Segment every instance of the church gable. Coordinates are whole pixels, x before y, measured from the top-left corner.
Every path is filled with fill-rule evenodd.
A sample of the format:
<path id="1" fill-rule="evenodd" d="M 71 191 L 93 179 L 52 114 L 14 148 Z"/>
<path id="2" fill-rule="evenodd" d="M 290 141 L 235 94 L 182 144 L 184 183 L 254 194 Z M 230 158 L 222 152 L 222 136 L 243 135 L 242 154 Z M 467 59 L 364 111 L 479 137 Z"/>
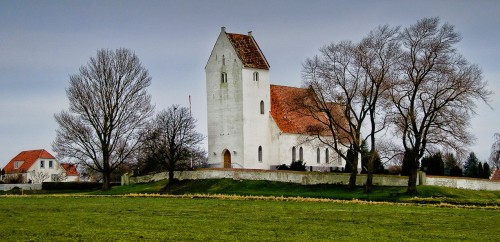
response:
<path id="1" fill-rule="evenodd" d="M 269 70 L 269 65 L 267 61 L 253 37 L 249 31 L 249 35 L 238 34 L 230 33 L 226 33 L 229 40 L 243 64 L 247 68 L 251 68 Z"/>

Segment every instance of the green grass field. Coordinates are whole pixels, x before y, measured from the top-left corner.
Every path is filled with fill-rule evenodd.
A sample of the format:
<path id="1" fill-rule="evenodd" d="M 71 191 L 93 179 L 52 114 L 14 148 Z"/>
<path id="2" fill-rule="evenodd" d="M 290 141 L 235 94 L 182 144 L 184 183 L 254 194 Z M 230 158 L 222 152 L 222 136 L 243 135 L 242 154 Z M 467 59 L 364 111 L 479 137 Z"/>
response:
<path id="1" fill-rule="evenodd" d="M 87 197 L 52 195 L 33 195 L 29 196 L 0 196 L 0 237 L 2 241 L 134 241 L 142 240 L 203 241 L 255 241 L 268 240 L 291 241 L 330 241 L 334 240 L 349 241 L 456 241 L 460 240 L 477 241 L 498 241 L 500 218 L 500 210 L 489 209 L 443 208 L 430 205 L 366 204 L 331 202 L 278 201 L 209 199 L 161 198 L 149 197 L 97 196 Z"/>
<path id="2" fill-rule="evenodd" d="M 0 227 L 0 241 L 166 241 L 270 241 L 433 241 L 498 241 L 500 218 L 500 192 L 467 190 L 425 186 L 418 186 L 419 193 L 417 197 L 404 195 L 405 187 L 375 187 L 374 192 L 366 195 L 361 188 L 349 192 L 345 186 L 331 185 L 304 186 L 297 184 L 257 181 L 235 181 L 228 179 L 212 180 L 184 181 L 166 187 L 167 181 L 114 187 L 109 191 L 24 191 L 22 196 L 5 194 L 21 193 L 19 190 L 0 193 Z M 191 196 L 181 198 L 186 194 L 208 194 Z M 176 194 L 180 195 L 175 198 L 167 196 Z"/>

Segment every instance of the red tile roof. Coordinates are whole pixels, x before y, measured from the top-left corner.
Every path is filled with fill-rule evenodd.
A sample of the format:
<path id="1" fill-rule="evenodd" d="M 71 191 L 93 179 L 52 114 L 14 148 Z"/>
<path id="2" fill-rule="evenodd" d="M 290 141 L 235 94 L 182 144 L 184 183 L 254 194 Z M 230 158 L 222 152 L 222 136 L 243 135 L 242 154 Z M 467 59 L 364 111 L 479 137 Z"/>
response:
<path id="1" fill-rule="evenodd" d="M 302 103 L 306 103 L 310 100 L 317 99 L 309 89 L 274 85 L 270 85 L 271 93 L 271 114 L 274 120 L 281 131 L 285 133 L 300 134 L 314 133 L 318 132 L 323 135 L 328 136 L 332 134 L 327 130 L 327 126 L 318 120 L 324 119 L 326 122 L 326 115 L 322 112 L 315 113 L 315 118 L 311 115 L 310 111 L 301 105 Z M 333 113 L 341 114 L 339 105 L 331 103 L 329 106 L 333 109 Z"/>
<path id="2" fill-rule="evenodd" d="M 4 168 L 6 174 L 15 173 L 23 173 L 27 171 L 38 159 L 55 159 L 55 157 L 53 156 L 45 150 L 43 149 L 39 149 L 41 150 L 33 150 L 23 151 L 13 158 Z M 17 161 L 23 161 L 23 163 L 18 169 L 14 169 L 14 163 Z"/>
<path id="3" fill-rule="evenodd" d="M 255 40 L 254 40 L 253 36 L 249 35 L 238 34 L 230 33 L 226 33 L 228 38 L 235 50 L 238 56 L 243 63 L 244 67 L 269 70 L 269 65 L 267 61 Z"/>
<path id="4" fill-rule="evenodd" d="M 498 169 L 494 171 L 491 177 L 491 180 L 498 181 L 500 181 L 500 169 Z"/>
<path id="5" fill-rule="evenodd" d="M 65 163 L 60 163 L 61 167 L 66 171 L 66 175 L 69 176 L 77 176 L 79 175 L 77 170 L 75 164 Z"/>

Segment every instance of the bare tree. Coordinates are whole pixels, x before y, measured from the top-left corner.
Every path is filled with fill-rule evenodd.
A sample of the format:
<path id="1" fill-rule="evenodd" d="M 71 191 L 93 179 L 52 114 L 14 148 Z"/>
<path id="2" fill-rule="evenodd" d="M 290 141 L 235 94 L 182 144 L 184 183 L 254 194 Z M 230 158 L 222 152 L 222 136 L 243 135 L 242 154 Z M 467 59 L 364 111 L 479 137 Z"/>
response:
<path id="1" fill-rule="evenodd" d="M 391 28 L 387 26 L 382 26 L 373 31 L 359 43 L 355 44 L 348 41 L 341 42 L 337 44 L 333 43 L 320 49 L 321 57 L 317 56 L 311 59 L 307 59 L 303 66 L 303 83 L 313 91 L 317 99 L 311 102 L 302 102 L 309 112 L 305 114 L 313 117 L 322 123 L 323 127 L 311 128 L 314 138 L 329 146 L 353 168 L 357 167 L 358 155 L 362 150 L 361 145 L 363 141 L 370 140 L 370 154 L 366 169 L 368 174 L 366 184 L 366 191 L 370 193 L 373 179 L 373 162 L 377 156 L 376 143 L 375 145 L 376 134 L 384 128 L 386 124 L 383 113 L 384 109 L 387 105 L 383 103 L 386 99 L 381 97 L 389 88 L 387 79 L 392 77 L 395 73 L 394 68 L 399 53 L 397 38 L 398 28 Z M 357 170 L 352 169 L 349 186 L 352 189 L 355 185 Z M 349 157 L 345 151 L 346 146 L 354 153 Z M 361 131 L 364 127 L 368 132 L 363 136 Z M 323 136 L 328 132 L 330 136 Z M 324 113 L 327 118 L 321 117 Z"/>
<path id="2" fill-rule="evenodd" d="M 196 120 L 191 116 L 188 108 L 173 105 L 166 110 L 159 112 L 147 130 L 143 143 L 143 147 L 146 154 L 155 161 L 163 165 L 168 171 L 169 184 L 175 182 L 174 175 L 174 170 L 176 170 L 181 162 L 185 164 L 187 163 L 191 166 L 192 159 L 196 159 L 200 154 L 198 145 L 204 140 L 204 136 L 196 131 Z"/>
<path id="3" fill-rule="evenodd" d="M 487 103 L 490 92 L 486 87 L 487 83 L 483 81 L 481 70 L 475 65 L 469 64 L 466 59 L 457 53 L 455 46 L 461 38 L 452 25 L 444 24 L 440 26 L 438 18 L 424 18 L 401 32 L 400 39 L 402 46 L 402 55 L 399 61 L 399 78 L 392 84 L 391 93 L 391 99 L 394 105 L 393 121 L 396 125 L 396 131 L 402 139 L 402 144 L 404 148 L 404 159 L 409 166 L 410 171 L 407 192 L 413 195 L 417 192 L 416 188 L 418 161 L 424 154 L 426 150 L 432 147 L 448 147 L 459 152 L 473 141 L 471 134 L 467 132 L 470 119 L 476 109 L 475 101 L 479 99 Z"/>
<path id="4" fill-rule="evenodd" d="M 39 184 L 43 183 L 46 179 L 50 178 L 50 175 L 47 173 L 49 172 L 37 171 L 34 170 L 30 172 L 31 176 L 32 180 L 33 178 L 33 183 L 38 184 Z"/>
<path id="5" fill-rule="evenodd" d="M 494 138 L 495 138 L 495 142 L 493 144 L 491 148 L 491 152 L 489 160 L 490 166 L 496 169 L 500 169 L 500 135 L 499 133 L 495 133 Z"/>
<path id="6" fill-rule="evenodd" d="M 55 115 L 55 119 L 59 125 L 53 147 L 60 157 L 76 159 L 81 165 L 102 174 L 103 178 L 103 190 L 109 190 L 110 175 L 113 171 L 126 162 L 131 160 L 139 145 L 139 132 L 144 126 L 148 118 L 152 115 L 153 109 L 151 98 L 146 89 L 151 82 L 148 72 L 141 64 L 139 59 L 134 53 L 127 49 L 117 49 L 116 51 L 108 50 L 99 50 L 96 57 L 91 57 L 87 65 L 81 67 L 78 74 L 70 76 L 70 85 L 66 92 L 70 103 L 69 110 Z"/>

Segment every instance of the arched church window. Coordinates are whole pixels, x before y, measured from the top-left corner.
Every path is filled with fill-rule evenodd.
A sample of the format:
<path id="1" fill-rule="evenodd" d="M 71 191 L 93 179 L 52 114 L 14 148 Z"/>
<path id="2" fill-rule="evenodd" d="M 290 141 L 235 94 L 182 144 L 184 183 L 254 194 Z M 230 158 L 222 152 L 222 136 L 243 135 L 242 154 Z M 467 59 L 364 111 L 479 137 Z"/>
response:
<path id="1" fill-rule="evenodd" d="M 325 153 L 325 163 L 329 163 L 329 152 L 328 148 L 326 148 Z"/>
<path id="2" fill-rule="evenodd" d="M 317 148 L 317 162 L 319 165 L 320 161 L 320 150 L 321 149 Z"/>
<path id="3" fill-rule="evenodd" d="M 261 162 L 262 162 L 262 146 L 259 146 L 258 151 L 258 161 Z"/>
<path id="4" fill-rule="evenodd" d="M 260 106 L 260 114 L 264 114 L 264 103 L 261 99 Z"/>
<path id="5" fill-rule="evenodd" d="M 225 65 L 225 56 L 223 54 L 222 60 L 222 64 Z"/>
<path id="6" fill-rule="evenodd" d="M 300 161 L 304 161 L 303 156 L 303 149 L 301 146 L 299 149 L 299 159 Z"/>
<path id="7" fill-rule="evenodd" d="M 258 72 L 254 72 L 253 75 L 253 80 L 255 81 L 259 81 L 259 73 Z"/>
<path id="8" fill-rule="evenodd" d="M 226 72 L 222 72 L 221 75 L 221 83 L 227 83 L 227 73 Z"/>
<path id="9" fill-rule="evenodd" d="M 296 150 L 295 146 L 293 147 L 292 148 L 292 162 L 295 162 L 296 160 Z"/>

